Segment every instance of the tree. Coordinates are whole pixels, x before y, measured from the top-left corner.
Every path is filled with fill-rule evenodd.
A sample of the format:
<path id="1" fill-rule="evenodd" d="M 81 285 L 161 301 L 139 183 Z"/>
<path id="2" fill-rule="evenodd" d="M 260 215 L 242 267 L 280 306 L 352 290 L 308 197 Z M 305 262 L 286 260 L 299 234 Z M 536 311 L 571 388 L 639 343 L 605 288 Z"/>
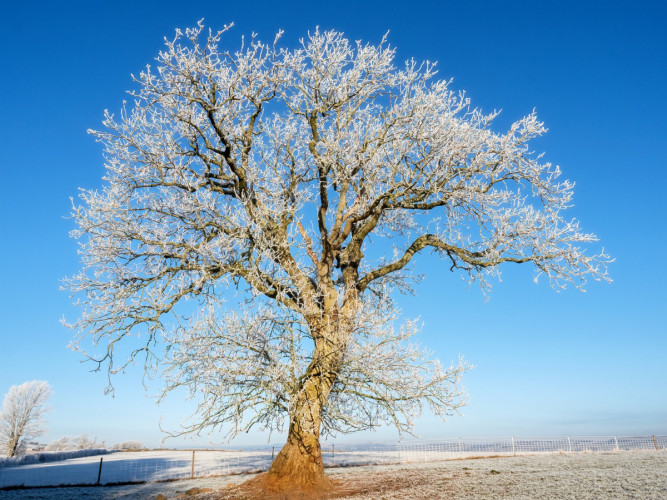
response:
<path id="1" fill-rule="evenodd" d="M 140 450 L 144 448 L 143 443 L 138 441 L 125 441 L 118 443 L 114 444 L 111 448 L 114 450 Z"/>
<path id="2" fill-rule="evenodd" d="M 84 433 L 79 436 L 72 438 L 68 436 L 64 436 L 56 440 L 52 441 L 45 447 L 45 451 L 63 451 L 78 450 L 101 449 L 106 449 L 106 441 L 98 442 L 97 437 L 89 438 L 87 434 Z"/>
<path id="3" fill-rule="evenodd" d="M 560 180 L 560 170 L 529 150 L 528 141 L 546 131 L 533 113 L 513 124 L 505 134 L 490 130 L 497 113 L 483 114 L 436 76 L 435 64 L 408 61 L 401 70 L 394 67 L 394 51 L 384 39 L 377 45 L 350 43 L 340 32 L 315 30 L 294 51 L 279 47 L 280 31 L 271 45 L 253 37 L 233 53 L 218 47 L 225 30 L 206 34 L 200 25 L 176 34 L 157 58 L 157 70 L 147 67 L 135 80 L 132 105 L 123 104 L 119 119 L 105 111 L 105 131 L 90 131 L 105 147 L 106 173 L 103 191 L 81 191 L 82 204 L 74 208 L 84 268 L 68 282 L 84 311 L 72 326 L 79 331 L 74 347 L 86 352 L 80 341 L 87 338 L 104 350 L 87 355 L 114 374 L 140 358 L 148 370 L 163 367 L 166 391 L 185 386 L 199 401 L 198 411 L 183 432 L 223 429 L 231 437 L 255 425 L 271 430 L 287 428 L 287 442 L 268 471 L 274 484 L 326 485 L 319 441 L 322 432 L 348 432 L 389 423 L 408 433 L 425 405 L 443 418 L 464 404 L 459 382 L 466 365 L 461 362 L 445 369 L 411 340 L 415 323 L 394 329 L 397 311 L 392 301 L 392 291 L 411 291 L 416 277 L 409 267 L 415 255 L 431 250 L 444 259 L 446 266 L 486 288 L 503 263 L 529 263 L 556 288 L 571 284 L 581 289 L 588 278 L 606 279 L 607 255 L 589 255 L 583 247 L 597 239 L 561 214 L 572 202 L 573 183 Z"/>
<path id="4" fill-rule="evenodd" d="M 25 445 L 25 440 L 33 438 L 43 433 L 43 416 L 48 410 L 46 404 L 51 396 L 51 388 L 47 381 L 30 381 L 10 388 L 3 401 L 3 408 L 0 414 L 0 447 L 4 450 L 8 457 L 20 456 L 24 451 Z"/>

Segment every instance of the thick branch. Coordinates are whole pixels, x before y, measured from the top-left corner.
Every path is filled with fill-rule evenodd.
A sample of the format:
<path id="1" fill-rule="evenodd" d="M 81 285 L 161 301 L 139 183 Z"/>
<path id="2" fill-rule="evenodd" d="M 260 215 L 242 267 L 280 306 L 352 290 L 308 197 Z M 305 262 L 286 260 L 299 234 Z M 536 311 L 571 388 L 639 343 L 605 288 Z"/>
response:
<path id="1" fill-rule="evenodd" d="M 468 250 L 445 243 L 434 235 L 430 234 L 426 234 L 419 237 L 410 245 L 401 258 L 391 263 L 373 270 L 360 279 L 357 286 L 360 292 L 364 291 L 370 283 L 391 273 L 399 270 L 403 268 L 412 260 L 413 256 L 421 250 L 427 247 L 432 247 L 443 251 L 453 259 L 457 258 L 470 265 L 477 268 L 482 268 L 496 266 L 502 263 L 508 262 L 517 263 L 523 263 L 546 258 L 537 256 L 527 257 L 501 257 L 485 260 L 486 252 L 472 252 Z"/>

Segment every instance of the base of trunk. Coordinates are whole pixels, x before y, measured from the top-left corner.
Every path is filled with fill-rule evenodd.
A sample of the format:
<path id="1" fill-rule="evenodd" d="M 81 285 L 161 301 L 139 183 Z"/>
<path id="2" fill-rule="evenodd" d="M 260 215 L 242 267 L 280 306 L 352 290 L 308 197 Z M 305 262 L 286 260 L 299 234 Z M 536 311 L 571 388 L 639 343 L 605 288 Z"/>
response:
<path id="1" fill-rule="evenodd" d="M 302 490 L 314 490 L 323 491 L 331 488 L 331 483 L 324 473 L 324 468 L 319 440 L 313 435 L 306 435 L 297 440 L 291 436 L 272 464 L 265 478 L 266 487 L 271 490 L 278 491 L 287 491 L 295 489 Z"/>
<path id="2" fill-rule="evenodd" d="M 239 487 L 245 494 L 244 498 L 254 499 L 259 497 L 263 500 L 270 499 L 313 499 L 328 498 L 334 487 L 333 483 L 328 477 L 323 476 L 319 482 L 315 484 L 303 485 L 294 484 L 289 478 L 278 478 L 271 476 L 268 472 L 259 474 L 254 478 L 242 483 Z"/>

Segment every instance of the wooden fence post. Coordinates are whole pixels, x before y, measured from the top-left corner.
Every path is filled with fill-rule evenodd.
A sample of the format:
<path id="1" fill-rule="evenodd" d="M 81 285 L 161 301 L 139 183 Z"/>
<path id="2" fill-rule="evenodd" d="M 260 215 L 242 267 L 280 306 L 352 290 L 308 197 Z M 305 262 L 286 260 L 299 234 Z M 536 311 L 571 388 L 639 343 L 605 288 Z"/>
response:
<path id="1" fill-rule="evenodd" d="M 656 451 L 658 451 L 659 448 L 658 447 L 655 435 L 652 436 L 654 445 Z"/>
<path id="2" fill-rule="evenodd" d="M 191 479 L 195 478 L 194 477 L 194 473 L 195 457 L 195 450 L 193 450 L 192 455 L 191 475 Z"/>
<path id="3" fill-rule="evenodd" d="M 100 457 L 100 461 L 99 466 L 98 475 L 96 484 L 99 485 L 100 483 L 102 469 L 103 461 L 103 457 Z"/>

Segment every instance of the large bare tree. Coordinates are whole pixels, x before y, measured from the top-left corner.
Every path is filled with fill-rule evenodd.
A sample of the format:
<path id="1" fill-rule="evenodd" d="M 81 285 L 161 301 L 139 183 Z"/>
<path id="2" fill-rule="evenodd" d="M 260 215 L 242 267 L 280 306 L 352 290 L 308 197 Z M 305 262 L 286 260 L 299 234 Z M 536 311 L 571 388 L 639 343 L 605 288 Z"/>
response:
<path id="1" fill-rule="evenodd" d="M 436 252 L 448 267 L 487 287 L 502 263 L 530 263 L 556 287 L 583 286 L 587 278 L 606 278 L 606 255 L 589 255 L 582 247 L 596 239 L 562 214 L 571 203 L 573 184 L 560 179 L 560 170 L 529 150 L 530 139 L 546 131 L 533 113 L 513 124 L 505 134 L 490 129 L 496 113 L 483 114 L 436 76 L 435 64 L 408 62 L 399 70 L 394 64 L 394 51 L 384 39 L 377 46 L 349 42 L 341 33 L 314 31 L 292 50 L 265 43 L 253 37 L 234 52 L 219 47 L 224 31 L 205 33 L 201 23 L 167 41 L 154 69 L 148 66 L 137 78 L 131 105 L 124 104 L 118 118 L 106 111 L 103 131 L 91 131 L 105 146 L 106 174 L 103 191 L 83 191 L 75 211 L 84 269 L 69 281 L 84 311 L 73 327 L 80 332 L 75 345 L 87 337 L 103 350 L 89 355 L 114 373 L 140 357 L 148 368 L 164 367 L 166 390 L 184 386 L 198 398 L 199 409 L 183 432 L 219 429 L 233 436 L 253 426 L 287 430 L 287 442 L 268 473 L 276 484 L 325 485 L 319 440 L 321 432 L 352 431 L 389 423 L 408 433 L 424 404 L 443 417 L 463 404 L 459 381 L 465 366 L 460 362 L 446 369 L 410 340 L 415 325 L 393 328 L 396 312 L 390 292 L 410 290 L 415 279 L 409 265 L 417 253 Z M 223 299 L 238 303 L 239 295 L 248 298 L 241 308 L 223 305 Z"/>
<path id="2" fill-rule="evenodd" d="M 51 388 L 48 382 L 35 380 L 11 387 L 4 397 L 2 411 L 0 411 L 0 449 L 9 457 L 20 456 L 25 452 L 25 440 L 38 436 L 44 432 L 43 425 L 43 416 L 48 410 L 47 403 L 51 395 Z"/>

